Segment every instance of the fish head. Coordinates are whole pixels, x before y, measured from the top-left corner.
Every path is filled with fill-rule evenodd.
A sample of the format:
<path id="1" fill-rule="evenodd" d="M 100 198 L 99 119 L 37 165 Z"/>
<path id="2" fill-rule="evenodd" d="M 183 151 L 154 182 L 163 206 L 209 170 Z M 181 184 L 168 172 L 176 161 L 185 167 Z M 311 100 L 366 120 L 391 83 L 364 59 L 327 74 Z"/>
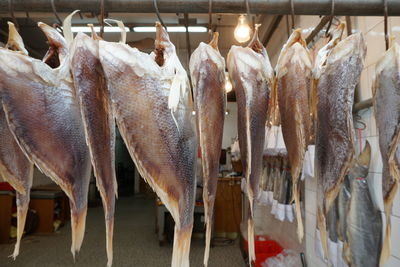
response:
<path id="1" fill-rule="evenodd" d="M 255 52 L 264 54 L 265 50 L 266 51 L 262 43 L 260 42 L 258 34 L 258 29 L 261 24 L 256 24 L 255 26 L 255 30 L 253 34 L 253 36 L 247 47 L 248 47 L 255 51 Z"/>
<path id="2" fill-rule="evenodd" d="M 175 55 L 175 47 L 172 43 L 169 38 L 169 36 L 166 30 L 161 24 L 160 22 L 156 22 L 156 32 L 155 49 L 154 54 L 155 52 L 155 60 L 159 66 L 163 66 L 168 57 Z"/>
<path id="3" fill-rule="evenodd" d="M 12 22 L 8 22 L 9 30 L 9 34 L 7 43 L 5 46 L 7 49 L 19 52 L 25 55 L 28 55 L 28 51 L 25 49 L 24 44 L 22 38 L 18 32 L 15 26 Z"/>
<path id="4" fill-rule="evenodd" d="M 58 62 L 63 62 L 66 57 L 68 53 L 68 47 L 66 41 L 62 35 L 54 28 L 44 23 L 40 22 L 37 23 L 39 27 L 47 37 L 49 46 L 49 50 L 48 51 L 43 59 L 43 61 L 50 65 L 50 66 L 55 67 L 55 66 L 49 64 L 49 62 L 56 61 L 58 60 Z"/>
<path id="5" fill-rule="evenodd" d="M 218 51 L 218 45 L 219 33 L 217 32 L 213 32 L 213 36 L 211 42 L 210 40 L 209 45 L 213 48 Z"/>

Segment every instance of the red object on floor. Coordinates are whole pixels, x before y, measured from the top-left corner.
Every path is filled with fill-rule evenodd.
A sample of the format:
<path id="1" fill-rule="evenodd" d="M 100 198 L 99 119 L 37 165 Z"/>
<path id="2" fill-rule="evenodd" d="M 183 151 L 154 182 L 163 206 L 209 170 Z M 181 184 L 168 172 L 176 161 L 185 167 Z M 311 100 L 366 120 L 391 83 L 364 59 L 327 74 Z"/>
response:
<path id="1" fill-rule="evenodd" d="M 14 191 L 13 187 L 7 182 L 0 182 L 0 191 Z"/>
<path id="2" fill-rule="evenodd" d="M 268 238 L 270 237 L 257 235 L 255 238 L 255 247 L 256 259 L 254 263 L 254 267 L 261 267 L 263 262 L 268 258 L 273 257 L 277 255 L 283 251 L 283 249 L 275 240 L 271 240 Z M 247 240 L 244 239 L 244 249 L 248 255 L 248 244 Z"/>

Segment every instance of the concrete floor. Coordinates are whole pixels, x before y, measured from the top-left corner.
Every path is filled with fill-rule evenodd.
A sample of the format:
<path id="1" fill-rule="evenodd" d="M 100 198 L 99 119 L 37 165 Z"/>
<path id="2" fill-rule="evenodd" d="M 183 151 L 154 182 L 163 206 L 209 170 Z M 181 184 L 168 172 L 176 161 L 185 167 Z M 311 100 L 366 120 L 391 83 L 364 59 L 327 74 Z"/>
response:
<path id="1" fill-rule="evenodd" d="M 12 253 L 14 244 L 0 245 L 0 267 L 7 267 L 36 267 L 71 266 L 75 267 L 88 266 L 106 266 L 104 217 L 102 207 L 96 207 L 88 210 L 85 238 L 80 252 L 74 265 L 70 250 L 71 240 L 69 223 L 60 229 L 58 233 L 47 235 L 29 235 L 22 240 L 20 254 L 15 261 L 8 257 Z M 159 246 L 154 227 L 155 213 L 153 200 L 137 197 L 125 197 L 118 200 L 116 206 L 116 212 L 114 236 L 114 267 L 127 266 L 144 266 L 161 267 L 169 266 L 172 254 L 172 245 Z M 212 248 L 210 258 L 209 266 L 226 267 L 240 267 L 245 266 L 237 243 L 229 246 Z M 204 245 L 202 240 L 193 239 L 190 256 L 191 266 L 200 267 L 203 261 Z"/>

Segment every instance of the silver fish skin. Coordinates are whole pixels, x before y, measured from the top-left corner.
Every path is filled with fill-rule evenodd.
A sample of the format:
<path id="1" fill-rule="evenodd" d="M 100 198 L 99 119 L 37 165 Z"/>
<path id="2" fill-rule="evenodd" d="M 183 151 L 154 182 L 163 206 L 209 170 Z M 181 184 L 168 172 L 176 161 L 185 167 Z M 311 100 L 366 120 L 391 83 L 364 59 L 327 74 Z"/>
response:
<path id="1" fill-rule="evenodd" d="M 101 196 L 105 213 L 106 233 L 108 266 L 112 266 L 113 252 L 113 238 L 115 199 L 117 195 L 117 183 L 115 173 L 115 126 L 105 75 L 100 62 L 98 47 L 98 41 L 93 39 L 82 33 L 78 33 L 74 40 L 70 49 L 71 59 L 71 71 L 73 76 L 75 92 L 79 100 L 80 109 L 85 129 L 86 142 L 89 148 L 97 186 Z"/>
<path id="2" fill-rule="evenodd" d="M 315 162 L 315 174 L 317 181 L 317 224 L 321 234 L 321 239 L 325 254 L 328 255 L 327 243 L 326 218 L 328 212 L 339 192 L 343 180 L 348 171 L 354 156 L 355 151 L 354 138 L 354 132 L 352 120 L 352 109 L 354 98 L 354 91 L 360 77 L 366 52 L 366 47 L 362 33 L 355 33 L 342 40 L 335 46 L 327 57 L 326 61 L 322 66 L 321 73 L 318 82 L 317 107 Z"/>
<path id="3" fill-rule="evenodd" d="M 218 177 L 224 124 L 226 95 L 225 92 L 225 61 L 218 51 L 218 33 L 214 32 L 213 38 L 209 44 L 201 43 L 191 56 L 189 64 L 194 93 L 194 102 L 196 114 L 197 128 L 202 161 L 203 177 L 203 199 L 205 212 L 206 234 L 206 244 L 204 260 L 204 265 L 207 266 L 209 256 L 214 205 L 217 189 Z"/>
<path id="4" fill-rule="evenodd" d="M 400 140 L 400 108 L 399 104 L 400 100 L 400 47 L 396 42 L 392 46 L 376 64 L 375 79 L 373 83 L 373 96 L 375 115 L 379 136 L 379 144 L 382 160 L 383 167 L 382 172 L 382 187 L 387 226 L 386 226 L 384 246 L 382 252 L 381 265 L 391 256 L 391 221 L 390 217 L 394 198 L 398 190 L 398 185 L 400 178 L 400 173 L 399 169 L 400 163 L 400 150 L 399 146 Z"/>
<path id="5" fill-rule="evenodd" d="M 87 208 L 87 198 L 91 169 L 89 150 L 86 145 L 83 125 L 80 114 L 78 104 L 75 98 L 72 80 L 69 67 L 68 56 L 65 40 L 55 29 L 43 23 L 37 23 L 49 40 L 50 45 L 54 44 L 59 48 L 58 53 L 61 64 L 58 68 L 53 69 L 41 61 L 15 52 L 2 49 L 0 51 L 0 61 L 4 63 L 0 65 L 0 90 L 3 106 L 9 127 L 23 151 L 38 168 L 60 186 L 70 200 L 71 214 L 72 242 L 71 251 L 74 257 L 79 250 L 83 241 Z"/>
<path id="6" fill-rule="evenodd" d="M 266 50 L 262 45 L 258 38 L 258 30 L 256 29 L 252 39 L 247 47 L 232 46 L 228 54 L 227 61 L 227 65 L 229 73 L 236 95 L 238 107 L 238 133 L 242 164 L 247 182 L 247 187 L 248 197 L 250 204 L 250 215 L 248 223 L 249 261 L 255 260 L 254 241 L 254 229 L 253 212 L 254 200 L 258 196 L 259 184 L 262 168 L 262 160 L 265 136 L 265 126 L 267 118 L 269 95 L 273 84 L 274 74 Z"/>
<path id="7" fill-rule="evenodd" d="M 4 111 L 0 104 L 0 176 L 11 185 L 16 191 L 17 219 L 17 241 L 12 256 L 15 260 L 19 253 L 22 236 L 24 231 L 27 213 L 29 207 L 30 195 L 30 190 L 32 185 L 33 175 L 33 165 L 24 154 L 18 144 L 9 128 Z M 27 56 L 28 53 L 25 48 L 21 37 L 12 22 L 8 22 L 9 28 L 9 35 L 6 47 L 8 49 L 16 51 Z"/>
<path id="8" fill-rule="evenodd" d="M 156 23 L 156 30 L 155 52 L 150 55 L 141 52 L 122 43 L 115 43 L 99 41 L 100 53 L 100 60 L 107 78 L 112 102 L 113 112 L 125 143 L 141 175 L 157 194 L 170 212 L 175 222 L 175 230 L 172 260 L 172 267 L 188 267 L 191 236 L 193 225 L 193 218 L 196 180 L 195 176 L 196 172 L 195 167 L 197 152 L 197 141 L 195 121 L 192 113 L 193 107 L 187 75 L 176 54 L 175 47 L 171 42 L 167 33 L 160 23 Z"/>
<path id="9" fill-rule="evenodd" d="M 368 141 L 365 147 L 354 166 L 349 173 L 349 177 L 351 185 L 351 196 L 347 220 L 347 233 L 350 252 L 350 259 L 349 266 L 354 267 L 378 267 L 379 265 L 382 246 L 382 221 L 381 212 L 375 206 L 370 194 L 367 178 L 371 154 L 371 149 Z"/>

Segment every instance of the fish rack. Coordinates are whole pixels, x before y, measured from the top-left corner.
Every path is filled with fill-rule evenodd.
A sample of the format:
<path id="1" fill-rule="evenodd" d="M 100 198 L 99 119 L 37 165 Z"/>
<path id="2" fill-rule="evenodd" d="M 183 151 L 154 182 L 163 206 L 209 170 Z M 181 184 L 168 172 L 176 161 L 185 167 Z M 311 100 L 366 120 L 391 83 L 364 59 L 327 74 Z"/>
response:
<path id="1" fill-rule="evenodd" d="M 382 0 L 337 0 L 335 3 L 335 15 L 362 16 L 378 16 L 383 15 Z M 163 13 L 208 13 L 209 4 L 209 0 L 158 0 L 159 11 Z M 107 12 L 124 13 L 155 13 L 153 0 L 108 0 L 104 2 L 104 7 Z M 290 0 L 283 1 L 281 0 L 250 0 L 249 3 L 250 12 L 260 14 L 271 14 L 280 15 L 291 14 L 291 9 Z M 331 11 L 331 0 L 294 0 L 294 11 L 295 15 L 329 15 Z M 55 3 L 58 12 L 70 12 L 78 7 L 83 12 L 100 12 L 99 0 L 57 0 Z M 15 12 L 48 12 L 52 12 L 52 7 L 49 0 L 13 0 L 13 8 Z M 247 13 L 245 4 L 243 0 L 213 0 L 213 13 Z M 400 16 L 400 1 L 396 0 L 387 0 L 388 16 Z M 9 0 L 0 0 L 0 13 L 9 13 Z"/>

